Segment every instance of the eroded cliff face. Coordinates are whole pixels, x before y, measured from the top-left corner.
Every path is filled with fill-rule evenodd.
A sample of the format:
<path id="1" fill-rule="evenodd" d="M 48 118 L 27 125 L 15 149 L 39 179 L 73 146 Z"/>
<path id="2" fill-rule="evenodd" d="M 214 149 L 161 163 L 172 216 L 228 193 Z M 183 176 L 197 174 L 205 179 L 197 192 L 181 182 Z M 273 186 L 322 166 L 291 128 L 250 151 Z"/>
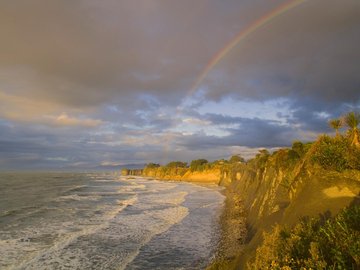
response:
<path id="1" fill-rule="evenodd" d="M 220 183 L 227 186 L 233 192 L 238 194 L 246 210 L 248 229 L 248 241 L 243 252 L 238 259 L 238 265 L 241 269 L 245 269 L 246 262 L 253 257 L 256 247 L 261 243 L 263 231 L 271 231 L 275 223 L 291 227 L 299 222 L 300 218 L 307 217 L 313 217 L 321 215 L 335 215 L 346 206 L 359 200 L 360 190 L 360 172 L 356 170 L 341 172 L 327 171 L 318 166 L 314 165 L 307 156 L 291 164 L 282 162 L 281 153 L 255 160 L 246 165 L 229 166 L 223 169 Z"/>
<path id="2" fill-rule="evenodd" d="M 142 170 L 128 170 L 121 173 L 124 175 L 141 175 L 146 177 L 150 177 L 163 180 L 175 180 L 182 181 L 195 182 L 210 183 L 219 184 L 221 177 L 221 169 L 217 167 L 218 168 L 207 169 L 199 171 L 193 171 L 188 168 L 173 168 L 160 167 L 156 168 L 146 168 Z"/>
<path id="3" fill-rule="evenodd" d="M 270 157 L 263 166 L 257 166 L 252 164 L 239 167 L 234 177 L 228 182 L 228 186 L 240 195 L 248 212 L 250 225 L 257 227 L 263 226 L 262 224 L 275 222 L 292 225 L 298 221 L 300 217 L 317 215 L 324 212 L 329 211 L 334 214 L 357 198 L 360 192 L 360 171 L 348 171 L 341 173 L 333 171 L 326 171 L 318 166 L 313 165 L 307 161 L 297 164 L 291 168 L 284 167 L 278 164 L 275 157 Z"/>

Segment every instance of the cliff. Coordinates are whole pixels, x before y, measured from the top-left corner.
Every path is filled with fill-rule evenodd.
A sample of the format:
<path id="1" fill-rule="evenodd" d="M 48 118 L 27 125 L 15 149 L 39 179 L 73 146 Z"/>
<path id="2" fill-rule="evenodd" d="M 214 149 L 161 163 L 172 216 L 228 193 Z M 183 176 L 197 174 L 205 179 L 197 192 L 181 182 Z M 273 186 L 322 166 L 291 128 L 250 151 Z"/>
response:
<path id="1" fill-rule="evenodd" d="M 360 154 L 358 149 L 349 156 L 345 154 L 337 155 L 338 150 L 331 152 L 332 147 L 338 143 L 335 139 L 325 150 L 320 147 L 322 142 L 320 140 L 311 145 L 301 145 L 301 149 L 282 149 L 271 155 L 265 151 L 260 153 L 257 157 L 247 163 L 228 163 L 218 164 L 198 171 L 187 168 L 170 168 L 162 167 L 128 171 L 129 175 L 141 175 L 158 179 L 215 183 L 227 187 L 227 200 L 223 224 L 224 239 L 221 244 L 221 255 L 209 269 L 247 269 L 247 263 L 254 261 L 256 250 L 263 242 L 264 232 L 272 232 L 277 224 L 281 226 L 291 228 L 298 224 L 301 218 L 308 217 L 308 218 L 321 216 L 325 217 L 334 216 L 345 207 L 351 204 L 359 204 L 360 198 Z M 246 217 L 246 227 L 244 221 Z"/>
<path id="2" fill-rule="evenodd" d="M 299 223 L 300 219 L 304 217 L 331 216 L 335 215 L 346 206 L 359 203 L 360 187 L 360 170 L 345 170 L 341 172 L 334 170 L 326 170 L 313 161 L 313 151 L 309 151 L 302 157 L 291 157 L 293 153 L 291 149 L 283 149 L 272 155 L 260 155 L 255 159 L 246 164 L 229 165 L 223 168 L 220 184 L 227 186 L 230 193 L 237 195 L 230 198 L 234 200 L 240 200 L 246 214 L 247 230 L 247 239 L 243 240 L 242 251 L 238 253 L 235 259 L 223 266 L 223 262 L 214 264 L 213 269 L 246 269 L 246 264 L 254 259 L 256 249 L 262 243 L 264 232 L 271 232 L 276 224 L 290 228 Z"/>
<path id="3" fill-rule="evenodd" d="M 146 168 L 142 170 L 127 170 L 122 171 L 122 175 L 140 175 L 153 178 L 164 180 L 172 180 L 193 182 L 210 183 L 219 184 L 221 177 L 221 169 L 218 167 L 209 168 L 201 170 L 192 170 L 189 168 L 175 168 L 159 167 L 154 168 Z"/>
<path id="4" fill-rule="evenodd" d="M 128 169 L 124 168 L 121 170 L 121 174 L 125 176 L 142 176 L 143 174 L 143 169 Z"/>

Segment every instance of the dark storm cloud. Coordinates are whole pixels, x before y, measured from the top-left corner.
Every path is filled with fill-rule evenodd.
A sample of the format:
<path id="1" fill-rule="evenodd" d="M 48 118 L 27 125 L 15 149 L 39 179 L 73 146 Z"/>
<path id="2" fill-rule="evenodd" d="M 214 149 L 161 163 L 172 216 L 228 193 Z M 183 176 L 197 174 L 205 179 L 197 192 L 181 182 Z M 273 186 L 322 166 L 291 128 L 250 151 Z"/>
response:
<path id="1" fill-rule="evenodd" d="M 148 93 L 167 102 L 178 102 L 181 97 L 190 87 L 198 73 L 216 51 L 251 18 L 239 17 L 237 11 L 241 11 L 241 5 L 231 2 L 220 5 L 214 1 L 108 1 L 104 2 L 92 1 L 78 1 L 74 2 L 37 0 L 29 1 L 15 0 L 1 3 L 0 16 L 0 31 L 2 38 L 0 45 L 0 56 L 2 71 L 18 75 L 18 82 L 11 88 L 11 93 L 29 96 L 34 95 L 40 98 L 72 106 L 87 106 L 115 100 L 125 106 L 130 103 L 125 100 L 136 98 L 136 93 Z M 250 1 L 244 1 L 243 5 L 249 7 Z"/>
<path id="2" fill-rule="evenodd" d="M 333 104 L 346 103 L 356 103 L 360 101 L 360 78 L 358 74 L 360 58 L 360 37 L 359 33 L 360 25 L 360 2 L 355 0 L 335 1 L 308 1 L 300 7 L 278 17 L 243 41 L 225 57 L 221 63 L 209 75 L 205 82 L 208 88 L 207 98 L 218 100 L 227 94 L 241 99 L 266 100 L 282 97 L 294 100 L 306 98 L 314 99 L 324 103 Z"/>
<path id="3" fill-rule="evenodd" d="M 15 0 L 1 3 L 0 16 L 0 31 L 2 38 L 0 45 L 0 71 L 2 75 L 2 92 L 48 100 L 70 106 L 93 106 L 113 101 L 128 109 L 139 93 L 147 93 L 166 103 L 178 103 L 187 92 L 198 75 L 215 53 L 240 31 L 284 1 L 275 1 L 270 4 L 266 1 L 207 1 L 102 1 L 50 1 L 41 0 L 25 1 Z M 211 76 L 203 83 L 209 87 L 207 98 L 218 99 L 228 94 L 241 98 L 268 99 L 279 97 L 297 98 L 307 96 L 331 102 L 358 102 L 360 82 L 358 75 L 360 37 L 357 32 L 360 26 L 360 3 L 356 0 L 321 0 L 309 1 L 302 6 L 280 16 L 253 34 L 227 55 L 212 72 L 223 69 L 225 78 L 213 82 Z"/>

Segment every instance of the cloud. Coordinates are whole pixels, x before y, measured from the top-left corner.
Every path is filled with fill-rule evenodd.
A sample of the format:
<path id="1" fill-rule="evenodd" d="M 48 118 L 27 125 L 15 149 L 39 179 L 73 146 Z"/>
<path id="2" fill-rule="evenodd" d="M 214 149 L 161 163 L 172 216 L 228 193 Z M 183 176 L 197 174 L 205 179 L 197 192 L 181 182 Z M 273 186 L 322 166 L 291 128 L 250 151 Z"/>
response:
<path id="1" fill-rule="evenodd" d="M 305 106 L 308 99 L 312 99 L 324 104 L 356 103 L 360 101 L 359 89 L 360 81 L 357 70 L 360 57 L 358 50 L 360 43 L 360 37 L 357 33 L 360 26 L 360 5 L 358 1 L 351 0 L 339 1 L 309 1 L 300 7 L 278 17 L 254 33 L 247 39 L 239 43 L 212 71 L 204 82 L 204 84 L 208 90 L 205 98 L 217 100 L 229 95 L 240 99 L 267 100 L 283 97 L 299 101 Z"/>
<path id="2" fill-rule="evenodd" d="M 142 1 L 135 3 L 128 1 L 109 1 L 100 4 L 96 1 L 82 1 L 74 2 L 34 0 L 30 2 L 13 1 L 1 4 L 0 19 L 0 32 L 4 34 L 0 46 L 0 73 L 3 78 L 1 87 L 6 93 L 33 99 L 40 99 L 74 108 L 100 105 L 113 102 L 128 110 L 140 93 L 151 95 L 166 103 L 179 104 L 190 89 L 196 78 L 215 54 L 239 32 L 284 1 L 275 1 L 270 4 L 266 1 L 229 1 L 219 4 L 214 1 Z M 220 62 L 209 75 L 202 85 L 208 88 L 207 98 L 217 100 L 229 95 L 243 99 L 247 98 L 261 100 L 279 97 L 301 98 L 307 96 L 330 102 L 355 102 L 359 100 L 358 90 L 360 83 L 357 73 L 359 58 L 357 51 L 360 41 L 357 31 L 360 23 L 359 4 L 356 0 L 333 1 L 322 0 L 307 3 L 278 17 L 243 41 Z"/>
<path id="3" fill-rule="evenodd" d="M 66 113 L 63 113 L 54 119 L 56 124 L 62 126 L 75 126 L 94 127 L 98 126 L 103 123 L 99 120 L 84 118 L 86 119 L 77 118 L 73 117 L 69 117 Z"/>
<path id="4" fill-rule="evenodd" d="M 296 139 L 297 133 L 295 128 L 289 125 L 284 125 L 279 122 L 263 119 L 256 118 L 250 119 L 251 118 L 234 117 L 216 114 L 207 114 L 203 116 L 214 125 L 236 124 L 236 127 L 226 128 L 229 133 L 227 136 L 207 136 L 203 133 L 193 135 L 183 136 L 179 138 L 180 144 L 190 149 L 205 149 L 213 147 L 226 146 L 244 146 L 253 148 L 266 147 L 273 148 L 271 147 L 287 146 L 291 145 L 292 141 Z"/>
<path id="5" fill-rule="evenodd" d="M 190 87 L 196 75 L 209 58 L 233 33 L 229 29 L 239 27 L 243 23 L 236 12 L 203 0 L 195 2 L 189 1 L 142 1 L 135 3 L 131 1 L 109 1 L 102 3 L 93 0 L 73 2 L 33 0 L 28 2 L 13 1 L 1 4 L 0 15 L 0 31 L 2 35 L 2 41 L 0 45 L 0 66 L 3 74 L 14 76 L 20 72 L 22 76 L 16 79 L 21 83 L 26 84 L 26 88 L 18 87 L 14 94 L 30 97 L 41 97 L 50 101 L 69 106 L 95 106 L 106 102 L 115 101 L 126 107 L 127 99 L 137 98 L 134 94 L 147 93 L 175 104 Z"/>
<path id="6" fill-rule="evenodd" d="M 196 118 L 186 118 L 182 120 L 185 123 L 191 124 L 204 126 L 208 126 L 210 123 L 209 121 L 203 120 Z"/>
<path id="7" fill-rule="evenodd" d="M 3 118 L 15 121 L 32 121 L 40 117 L 45 114 L 50 114 L 55 112 L 61 108 L 58 105 L 38 99 L 30 98 L 22 96 L 18 96 L 10 94 L 0 91 L 0 116 Z"/>
<path id="8" fill-rule="evenodd" d="M 116 164 L 189 160 L 200 157 L 215 159 L 228 156 L 242 149 L 248 156 L 260 147 L 270 148 L 290 145 L 293 139 L 313 140 L 320 133 L 329 131 L 326 121 L 348 111 L 360 108 L 360 80 L 358 75 L 360 38 L 357 31 L 360 27 L 360 4 L 358 0 L 326 0 L 310 1 L 275 18 L 237 45 L 213 68 L 194 94 L 188 91 L 211 60 L 233 37 L 287 0 L 229 0 L 225 1 L 209 0 L 168 0 L 110 1 L 83 0 L 77 1 L 15 0 L 0 2 L 0 135 L 0 168 L 37 168 L 94 167 L 104 164 Z"/>

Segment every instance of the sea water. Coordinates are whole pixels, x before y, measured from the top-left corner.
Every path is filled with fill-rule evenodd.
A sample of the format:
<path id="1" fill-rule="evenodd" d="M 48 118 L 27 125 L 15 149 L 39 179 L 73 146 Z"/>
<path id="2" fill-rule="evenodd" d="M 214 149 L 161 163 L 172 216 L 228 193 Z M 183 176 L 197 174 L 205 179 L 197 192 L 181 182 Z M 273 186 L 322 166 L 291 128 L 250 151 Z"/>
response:
<path id="1" fill-rule="evenodd" d="M 211 260 L 219 239 L 219 217 L 224 198 L 215 186 L 211 188 L 182 182 L 160 181 L 142 178 L 126 178 L 117 173 L 95 173 L 0 173 L 0 269 L 153 269 L 203 269 Z"/>

